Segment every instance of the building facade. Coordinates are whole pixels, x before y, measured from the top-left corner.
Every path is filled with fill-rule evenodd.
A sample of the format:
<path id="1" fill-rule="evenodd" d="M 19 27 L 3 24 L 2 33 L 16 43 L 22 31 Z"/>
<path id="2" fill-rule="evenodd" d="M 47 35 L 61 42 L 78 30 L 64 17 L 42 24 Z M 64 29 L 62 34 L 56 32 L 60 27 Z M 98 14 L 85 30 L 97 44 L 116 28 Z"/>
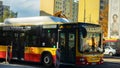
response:
<path id="1" fill-rule="evenodd" d="M 65 15 L 69 20 L 73 21 L 77 21 L 78 11 L 78 1 L 76 0 L 40 0 L 40 16 L 49 16 L 53 15 L 57 12 L 62 11 L 63 15 L 64 13 Z"/>
<path id="2" fill-rule="evenodd" d="M 74 22 L 85 22 L 88 23 L 86 22 L 93 23 L 97 23 L 98 25 L 99 19 L 99 8 L 100 2 L 99 1 L 101 0 L 55 0 L 55 12 L 59 11 L 63 11 L 63 12 L 69 20 L 73 21 Z"/>
<path id="3" fill-rule="evenodd" d="M 79 4 L 78 17 L 78 21 L 81 22 L 90 23 L 94 23 L 98 24 L 99 20 L 99 12 L 100 0 L 79 0 Z"/>
<path id="4" fill-rule="evenodd" d="M 55 2 L 54 4 L 55 0 L 40 0 L 40 16 L 50 16 L 54 14 L 54 10 Z"/>
<path id="5" fill-rule="evenodd" d="M 0 19 L 3 15 L 3 3 L 4 2 L 0 1 Z"/>
<path id="6" fill-rule="evenodd" d="M 70 20 L 73 22 L 87 22 L 91 23 L 90 22 L 94 23 L 98 23 L 99 21 L 99 7 L 100 3 L 99 1 L 101 0 L 40 0 L 40 11 L 42 11 L 46 12 L 51 15 L 52 15 L 57 12 L 62 11 L 65 16 Z M 40 15 L 44 16 L 41 12 Z M 49 2 L 50 1 L 52 2 Z M 47 4 L 48 3 L 50 4 Z"/>
<path id="7" fill-rule="evenodd" d="M 74 22 L 75 21 L 77 21 L 78 9 L 78 1 L 76 0 L 77 1 L 73 0 L 55 0 L 55 5 L 54 9 L 56 9 L 54 11 L 55 13 L 59 11 L 62 11 L 65 16 L 70 20 Z"/>

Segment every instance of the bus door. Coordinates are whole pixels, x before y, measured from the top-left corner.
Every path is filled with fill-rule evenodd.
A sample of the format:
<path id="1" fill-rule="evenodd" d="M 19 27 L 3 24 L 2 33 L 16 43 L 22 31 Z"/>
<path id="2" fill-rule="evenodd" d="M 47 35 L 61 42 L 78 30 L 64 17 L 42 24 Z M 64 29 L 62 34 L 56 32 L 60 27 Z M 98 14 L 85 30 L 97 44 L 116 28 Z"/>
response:
<path id="1" fill-rule="evenodd" d="M 24 60 L 24 56 L 25 42 L 25 33 L 21 32 L 23 33 L 17 32 L 16 32 L 12 35 L 14 35 L 12 46 L 12 59 L 20 60 Z"/>
<path id="2" fill-rule="evenodd" d="M 60 62 L 65 63 L 75 64 L 75 58 L 76 54 L 75 50 L 76 46 L 75 48 L 76 42 L 75 44 L 76 35 L 75 30 L 61 30 L 59 33 L 59 46 L 61 53 L 59 54 L 61 54 L 60 58 Z"/>

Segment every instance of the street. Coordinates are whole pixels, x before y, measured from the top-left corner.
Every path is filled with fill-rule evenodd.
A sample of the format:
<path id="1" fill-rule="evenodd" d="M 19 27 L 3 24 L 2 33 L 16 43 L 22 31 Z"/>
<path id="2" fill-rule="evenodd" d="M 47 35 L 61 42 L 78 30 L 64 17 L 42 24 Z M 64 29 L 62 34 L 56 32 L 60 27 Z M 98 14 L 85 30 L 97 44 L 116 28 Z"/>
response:
<path id="1" fill-rule="evenodd" d="M 107 57 L 109 58 L 104 58 L 104 63 L 99 65 L 96 65 L 86 66 L 76 67 L 79 68 L 120 68 L 120 57 Z M 71 68 L 74 68 L 72 66 Z M 68 68 L 69 68 L 71 67 L 67 67 Z M 66 68 L 66 67 L 65 67 L 65 68 Z"/>
<path id="2" fill-rule="evenodd" d="M 16 61 L 14 60 L 9 63 L 7 63 L 3 60 L 0 60 L 0 68 L 44 68 L 41 64 L 37 63 L 27 62 L 20 61 Z"/>
<path id="3" fill-rule="evenodd" d="M 107 57 L 105 58 L 104 59 L 104 63 L 100 65 L 96 65 L 81 67 L 84 68 L 120 68 L 120 57 Z"/>
<path id="4" fill-rule="evenodd" d="M 38 68 L 36 67 L 23 65 L 11 64 L 0 64 L 0 68 Z"/>
<path id="5" fill-rule="evenodd" d="M 14 62 L 11 63 L 1 62 L 0 63 L 0 68 L 41 68 L 37 66 L 39 65 L 35 65 L 31 63 L 19 62 L 20 63 L 16 62 L 12 63 Z M 43 67 L 42 66 L 42 68 L 43 68 Z"/>
<path id="6" fill-rule="evenodd" d="M 104 58 L 104 64 L 98 65 L 87 66 L 77 67 L 80 68 L 120 68 L 120 57 L 107 57 L 109 58 Z M 18 64 L 14 63 L 6 64 L 1 62 L 0 64 L 0 68 L 46 68 L 42 66 L 42 65 L 34 63 L 22 63 L 24 62 L 20 63 L 16 63 Z M 74 67 L 68 66 L 70 67 L 62 66 L 62 68 L 64 67 L 65 68 L 71 68 L 69 67 L 73 68 Z"/>

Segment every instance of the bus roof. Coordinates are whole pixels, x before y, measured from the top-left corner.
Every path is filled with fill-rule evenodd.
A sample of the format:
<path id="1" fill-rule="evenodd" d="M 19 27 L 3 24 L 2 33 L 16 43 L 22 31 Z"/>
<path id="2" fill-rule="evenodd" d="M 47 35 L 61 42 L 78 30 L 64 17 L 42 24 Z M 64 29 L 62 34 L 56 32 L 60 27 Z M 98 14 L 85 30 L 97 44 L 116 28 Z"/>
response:
<path id="1" fill-rule="evenodd" d="M 93 27 L 100 27 L 100 24 L 87 23 L 81 22 L 68 22 L 70 23 L 66 23 L 62 24 L 65 25 L 63 26 L 70 25 L 72 26 L 77 24 L 79 27 L 88 27 L 86 26 Z"/>
<path id="2" fill-rule="evenodd" d="M 63 24 L 62 22 L 38 22 L 34 23 L 17 23 L 5 24 L 0 24 L 0 26 L 31 26 L 34 25 L 32 26 L 37 25 L 52 25 Z"/>
<path id="3" fill-rule="evenodd" d="M 0 23 L 0 25 L 3 25 L 5 23 Z"/>
<path id="4" fill-rule="evenodd" d="M 7 24 L 34 24 L 32 23 L 37 24 L 44 24 L 42 23 L 49 24 L 51 22 L 59 22 L 68 23 L 70 21 L 64 18 L 62 18 L 51 16 L 39 16 L 37 17 L 31 17 L 17 18 L 11 18 L 5 19 L 4 23 Z"/>

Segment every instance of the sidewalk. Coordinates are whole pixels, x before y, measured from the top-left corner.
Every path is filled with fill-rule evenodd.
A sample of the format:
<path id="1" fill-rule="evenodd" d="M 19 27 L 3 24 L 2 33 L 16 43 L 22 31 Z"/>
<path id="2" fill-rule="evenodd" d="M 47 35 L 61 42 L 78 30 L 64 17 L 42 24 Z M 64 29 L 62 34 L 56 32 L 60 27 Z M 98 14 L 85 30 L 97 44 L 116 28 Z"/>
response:
<path id="1" fill-rule="evenodd" d="M 114 57 L 116 58 L 104 58 L 104 62 L 111 62 L 116 63 L 120 63 L 120 58 Z"/>

